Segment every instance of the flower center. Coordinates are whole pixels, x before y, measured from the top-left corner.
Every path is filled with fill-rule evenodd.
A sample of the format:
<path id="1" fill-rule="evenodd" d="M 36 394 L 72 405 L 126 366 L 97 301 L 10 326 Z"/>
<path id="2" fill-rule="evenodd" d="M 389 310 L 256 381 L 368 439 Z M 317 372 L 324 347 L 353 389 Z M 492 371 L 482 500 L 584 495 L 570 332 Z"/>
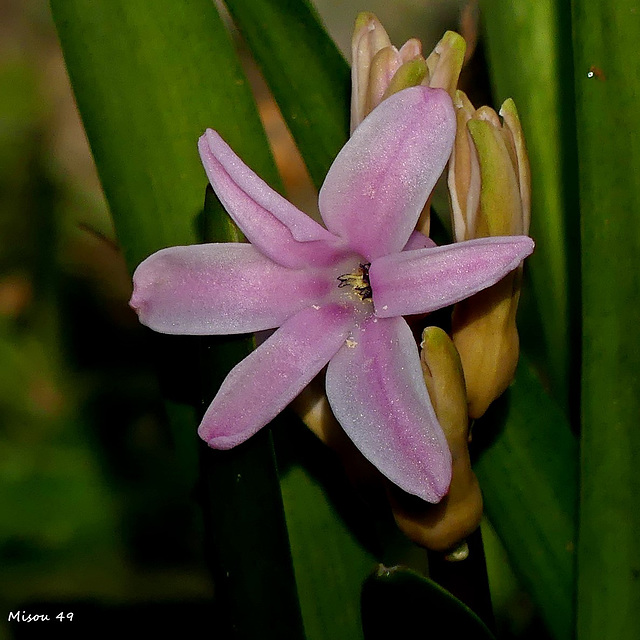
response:
<path id="1" fill-rule="evenodd" d="M 362 300 L 370 300 L 372 296 L 371 286 L 369 280 L 369 271 L 370 263 L 360 263 L 358 268 L 355 272 L 341 275 L 337 279 L 339 282 L 338 287 L 341 288 L 348 286 L 350 286 L 360 298 Z"/>

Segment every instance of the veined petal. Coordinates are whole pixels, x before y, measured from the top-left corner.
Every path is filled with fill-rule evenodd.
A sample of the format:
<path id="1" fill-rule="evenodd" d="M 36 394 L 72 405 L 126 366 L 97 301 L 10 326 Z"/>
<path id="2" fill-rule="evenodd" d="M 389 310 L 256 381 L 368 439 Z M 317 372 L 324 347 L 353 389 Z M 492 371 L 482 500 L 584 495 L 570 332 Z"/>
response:
<path id="1" fill-rule="evenodd" d="M 205 170 L 213 188 L 224 207 L 252 244 L 275 262 L 287 267 L 296 268 L 311 264 L 329 264 L 333 262 L 337 253 L 336 244 L 338 239 L 311 218 L 301 211 L 272 189 L 248 167 L 242 161 L 215 131 L 209 129 L 199 140 L 198 146 Z"/>
<path id="2" fill-rule="evenodd" d="M 130 304 L 137 312 L 142 323 L 156 331 L 164 333 L 197 335 L 246 333 L 280 326 L 287 318 L 313 303 L 321 300 L 330 290 L 332 276 L 324 277 L 321 270 L 295 270 L 286 268 L 265 257 L 253 245 L 242 243 L 222 243 L 172 247 L 158 251 L 140 264 L 134 274 L 134 291 Z"/>
<path id="3" fill-rule="evenodd" d="M 401 251 L 415 226 L 421 211 L 451 152 L 455 131 L 455 116 L 450 98 L 445 91 L 419 86 L 403 90 L 385 100 L 363 121 L 337 156 L 320 191 L 319 206 L 323 218 L 329 230 L 347 241 L 352 249 L 370 260 L 391 253 Z"/>
<path id="4" fill-rule="evenodd" d="M 340 348 L 354 323 L 353 310 L 334 304 L 304 309 L 288 320 L 277 331 L 230 372 L 207 411 L 199 428 L 199 434 L 212 448 L 229 449 L 246 440 L 269 422 L 288 405 L 317 374 Z"/>
<path id="5" fill-rule="evenodd" d="M 421 313 L 427 313 L 462 300 L 495 283 L 515 268 L 534 250 L 533 240 L 526 236 L 484 238 L 427 249 L 408 251 L 379 258 L 370 264 L 369 277 L 376 316 L 382 318 Z"/>
<path id="6" fill-rule="evenodd" d="M 372 462 L 385 476 L 404 490 L 430 502 L 438 502 L 447 492 L 451 477 L 451 458 L 446 440 L 434 413 L 423 378 L 417 347 L 411 331 L 403 318 L 381 319 L 371 317 L 355 329 L 350 339 L 330 361 L 326 379 L 327 396 L 336 417 L 349 437 L 368 460 Z"/>

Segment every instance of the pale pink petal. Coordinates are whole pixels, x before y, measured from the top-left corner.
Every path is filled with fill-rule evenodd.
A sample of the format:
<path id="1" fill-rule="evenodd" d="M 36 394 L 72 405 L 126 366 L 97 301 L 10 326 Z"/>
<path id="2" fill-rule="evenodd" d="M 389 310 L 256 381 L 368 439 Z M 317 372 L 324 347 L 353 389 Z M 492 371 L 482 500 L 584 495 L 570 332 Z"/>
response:
<path id="1" fill-rule="evenodd" d="M 271 261 L 250 244 L 222 243 L 172 247 L 156 252 L 140 264 L 134 274 L 134 291 L 130 304 L 137 312 L 142 323 L 156 331 L 164 333 L 197 335 L 246 333 L 279 326 L 290 316 L 324 297 L 333 284 L 332 275 L 327 276 L 320 270 L 298 270 L 288 269 Z"/>
<path id="2" fill-rule="evenodd" d="M 419 86 L 403 90 L 385 100 L 366 117 L 340 152 L 329 171 L 319 197 L 319 208 L 329 230 L 348 241 L 350 247 L 368 260 L 402 250 L 415 226 L 426 201 L 450 155 L 455 133 L 455 115 L 450 97 L 445 91 Z"/>
<path id="3" fill-rule="evenodd" d="M 269 338 L 230 372 L 207 411 L 199 428 L 199 434 L 212 448 L 229 449 L 248 439 L 284 409 L 320 371 L 340 348 L 354 323 L 352 310 L 333 304 L 307 308 L 288 320 Z"/>
<path id="4" fill-rule="evenodd" d="M 447 493 L 451 477 L 451 458 L 447 443 L 431 405 L 423 378 L 417 347 L 411 331 L 403 318 L 381 319 L 370 317 L 355 330 L 348 341 L 332 359 L 327 370 L 326 385 L 327 395 L 334 414 L 347 434 L 367 459 L 400 488 L 429 502 L 437 502 Z"/>
<path id="5" fill-rule="evenodd" d="M 422 46 L 420 40 L 413 38 L 411 38 L 404 43 L 401 47 L 399 51 L 400 57 L 403 62 L 407 62 L 416 59 L 422 55 Z"/>
<path id="6" fill-rule="evenodd" d="M 420 313 L 427 313 L 462 300 L 497 282 L 521 263 L 533 250 L 534 244 L 530 237 L 523 236 L 484 238 L 427 249 L 408 251 L 380 258 L 371 263 L 369 275 L 376 316 L 383 318 Z"/>
<path id="7" fill-rule="evenodd" d="M 200 139 L 198 144 L 203 165 L 213 188 L 224 207 L 249 240 L 264 254 L 281 265 L 295 268 L 310 264 L 329 264 L 334 261 L 338 239 L 272 189 L 250 169 L 242 161 L 215 131 L 208 129 Z"/>
<path id="8" fill-rule="evenodd" d="M 405 251 L 437 247 L 436 243 L 429 237 L 422 233 L 418 231 L 413 231 L 403 250 Z"/>

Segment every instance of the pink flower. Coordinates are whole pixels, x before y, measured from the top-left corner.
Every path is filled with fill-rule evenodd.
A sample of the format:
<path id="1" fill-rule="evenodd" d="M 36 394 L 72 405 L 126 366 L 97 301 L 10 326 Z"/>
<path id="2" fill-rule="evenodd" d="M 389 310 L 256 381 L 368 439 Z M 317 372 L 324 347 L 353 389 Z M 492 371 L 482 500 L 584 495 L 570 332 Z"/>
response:
<path id="1" fill-rule="evenodd" d="M 214 448 L 228 449 L 246 440 L 282 411 L 327 364 L 326 393 L 338 421 L 357 447 L 384 475 L 406 491 L 434 503 L 447 493 L 451 475 L 451 459 L 447 443 L 435 416 L 423 378 L 417 346 L 403 315 L 425 313 L 454 303 L 498 281 L 534 250 L 529 237 L 486 238 L 436 248 L 414 236 L 404 252 L 423 206 L 450 154 L 455 133 L 455 116 L 449 95 L 442 90 L 414 86 L 387 99 L 365 119 L 333 162 L 320 193 L 319 206 L 326 228 L 312 220 L 265 184 L 234 153 L 215 131 L 208 130 L 198 142 L 205 170 L 221 202 L 251 243 L 227 243 L 165 248 L 149 257 L 136 269 L 131 304 L 144 324 L 159 332 L 175 334 L 235 334 L 280 328 L 229 373 L 202 420 L 198 434 Z"/>

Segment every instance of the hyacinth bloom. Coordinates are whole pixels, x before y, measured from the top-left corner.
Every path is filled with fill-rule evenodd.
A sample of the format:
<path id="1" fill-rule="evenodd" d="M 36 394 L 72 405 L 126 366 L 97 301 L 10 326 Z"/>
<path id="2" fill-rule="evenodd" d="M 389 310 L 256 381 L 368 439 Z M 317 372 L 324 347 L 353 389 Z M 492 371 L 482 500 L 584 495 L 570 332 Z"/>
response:
<path id="1" fill-rule="evenodd" d="M 198 143 L 206 174 L 223 205 L 251 243 L 225 243 L 166 248 L 152 255 L 136 269 L 131 304 L 144 324 L 159 332 L 177 334 L 233 334 L 280 328 L 230 372 L 204 416 L 198 433 L 214 448 L 228 449 L 246 440 L 284 409 L 327 364 L 326 392 L 336 418 L 361 452 L 389 479 L 408 492 L 435 503 L 447 492 L 451 474 L 451 459 L 446 440 L 434 414 L 422 375 L 417 346 L 403 314 L 425 313 L 453 303 L 496 282 L 530 254 L 534 245 L 528 237 L 492 238 L 440 247 L 412 233 L 422 207 L 449 157 L 455 134 L 455 114 L 447 92 L 418 86 L 395 94 L 369 115 L 335 159 L 320 192 L 319 206 L 326 228 L 311 219 L 270 188 L 238 158 L 217 133 L 209 129 Z"/>

